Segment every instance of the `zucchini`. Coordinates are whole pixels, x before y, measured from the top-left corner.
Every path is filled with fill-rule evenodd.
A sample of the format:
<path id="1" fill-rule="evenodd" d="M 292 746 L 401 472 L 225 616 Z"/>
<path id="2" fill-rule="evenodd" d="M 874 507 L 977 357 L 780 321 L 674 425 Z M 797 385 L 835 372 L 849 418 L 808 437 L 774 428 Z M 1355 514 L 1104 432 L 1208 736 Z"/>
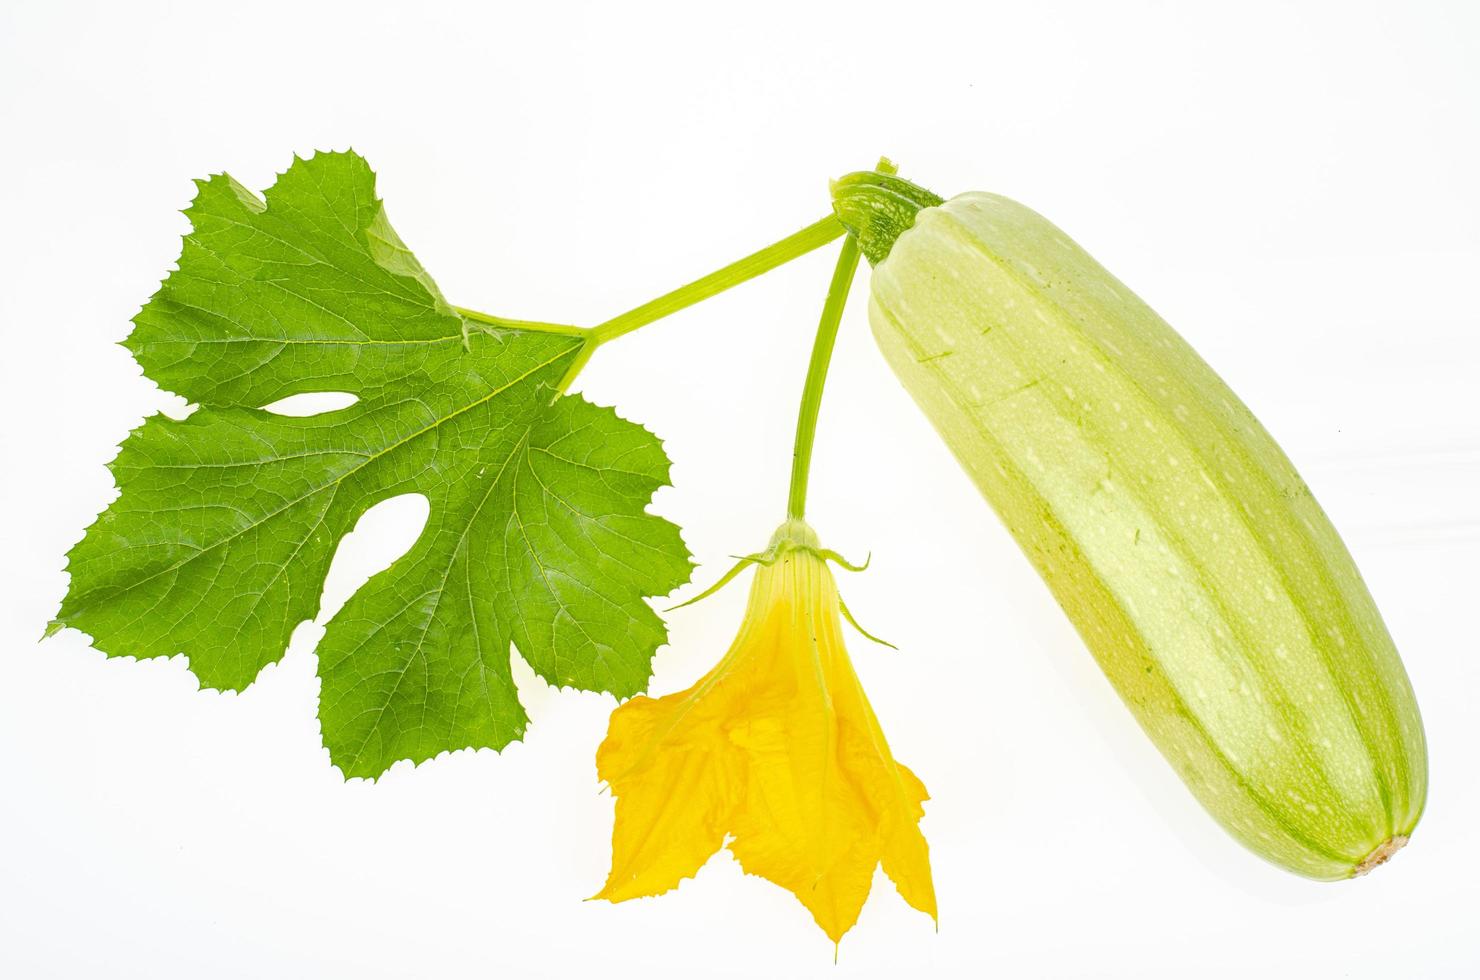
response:
<path id="1" fill-rule="evenodd" d="M 871 329 L 889 364 L 1026 553 L 1141 726 L 1207 810 L 1240 842 L 1275 864 L 1314 879 L 1341 879 L 1371 870 L 1405 843 L 1422 813 L 1427 785 L 1426 746 L 1418 707 L 1398 654 L 1349 552 L 1291 463 L 1249 410 L 1172 328 L 1058 228 L 1025 206 L 991 193 L 966 193 L 947 201 L 888 174 L 862 173 L 834 182 L 835 209 L 874 265 L 868 306 Z"/>

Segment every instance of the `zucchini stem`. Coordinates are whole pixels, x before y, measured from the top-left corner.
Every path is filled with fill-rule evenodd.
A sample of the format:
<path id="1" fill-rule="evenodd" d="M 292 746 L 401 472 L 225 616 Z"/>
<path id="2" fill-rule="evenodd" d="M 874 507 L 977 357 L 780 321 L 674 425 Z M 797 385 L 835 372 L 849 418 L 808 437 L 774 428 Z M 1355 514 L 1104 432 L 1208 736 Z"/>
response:
<path id="1" fill-rule="evenodd" d="M 896 168 L 885 158 L 874 171 L 852 173 L 833 181 L 831 186 L 835 215 L 859 241 L 861 249 L 871 265 L 876 265 L 887 257 L 898 237 L 912 227 L 920 210 L 942 204 L 943 198 L 928 190 L 896 176 Z"/>

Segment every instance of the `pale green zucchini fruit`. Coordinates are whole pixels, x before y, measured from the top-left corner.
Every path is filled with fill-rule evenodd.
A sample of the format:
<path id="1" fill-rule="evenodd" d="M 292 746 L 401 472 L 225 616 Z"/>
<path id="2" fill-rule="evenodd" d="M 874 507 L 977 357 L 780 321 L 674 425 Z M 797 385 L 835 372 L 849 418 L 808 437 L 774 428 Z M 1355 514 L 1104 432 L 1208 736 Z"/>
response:
<path id="1" fill-rule="evenodd" d="M 1241 401 L 1169 325 L 1054 225 L 1021 204 L 987 193 L 967 193 L 946 201 L 887 174 L 853 174 L 834 184 L 835 207 L 874 264 L 868 310 L 874 336 L 894 371 L 1027 554 L 1144 730 L 1209 812 L 1245 846 L 1277 865 L 1318 880 L 1351 877 L 1379 864 L 1405 843 L 1424 807 L 1427 779 L 1425 739 L 1413 692 L 1388 632 L 1344 544 L 1286 456 Z"/>

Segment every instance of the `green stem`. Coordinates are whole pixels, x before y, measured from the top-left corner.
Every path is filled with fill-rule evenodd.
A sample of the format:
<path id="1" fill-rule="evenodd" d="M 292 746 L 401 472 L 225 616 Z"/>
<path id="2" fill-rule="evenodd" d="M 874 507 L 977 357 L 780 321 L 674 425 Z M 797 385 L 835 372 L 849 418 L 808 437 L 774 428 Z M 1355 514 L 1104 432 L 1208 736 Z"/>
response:
<path id="1" fill-rule="evenodd" d="M 839 255 L 828 291 L 810 360 L 798 416 L 788 501 L 788 519 L 804 519 L 811 458 L 823 390 L 841 318 L 856 271 L 860 254 L 857 240 L 851 233 L 846 239 Z"/>
<path id="2" fill-rule="evenodd" d="M 591 328 L 503 318 L 460 307 L 452 307 L 464 320 L 490 327 L 566 335 L 583 338 L 579 351 L 556 389 L 556 398 L 564 393 L 601 344 L 624 335 L 775 269 L 844 235 L 846 230 L 835 215 L 829 215 L 789 236 L 724 267 L 608 320 Z"/>
<path id="3" fill-rule="evenodd" d="M 835 216 L 830 215 L 771 245 L 690 283 L 606 321 L 592 328 L 593 340 L 598 344 L 614 339 L 765 273 L 831 242 L 844 234 L 845 230 Z"/>

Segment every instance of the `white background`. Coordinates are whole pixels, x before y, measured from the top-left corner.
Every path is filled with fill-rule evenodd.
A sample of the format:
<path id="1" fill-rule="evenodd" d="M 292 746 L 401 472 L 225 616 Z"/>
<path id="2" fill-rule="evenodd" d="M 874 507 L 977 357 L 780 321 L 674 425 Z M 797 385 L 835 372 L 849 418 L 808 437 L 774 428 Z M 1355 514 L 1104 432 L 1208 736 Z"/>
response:
<path id="1" fill-rule="evenodd" d="M 759 976 L 1472 977 L 1478 975 L 1479 553 L 1480 7 L 1473 3 L 861 3 L 596 4 L 5 3 L 0 10 L 0 747 L 0 975 L 7 977 L 642 977 Z M 67 585 L 62 556 L 114 492 L 103 463 L 144 414 L 183 407 L 144 379 L 117 341 L 177 255 L 193 178 L 224 169 L 259 190 L 298 153 L 351 146 L 370 157 L 393 223 L 454 302 L 511 316 L 593 323 L 823 216 L 829 178 L 892 154 L 906 175 L 945 194 L 979 188 L 1013 195 L 1056 221 L 1185 333 L 1281 440 L 1347 539 L 1403 652 L 1428 725 L 1433 782 L 1427 815 L 1407 852 L 1365 880 L 1316 885 L 1246 854 L 1206 817 L 1133 724 L 1050 596 L 881 361 L 857 301 L 847 313 L 822 419 L 810 512 L 828 545 L 875 563 L 842 585 L 853 610 L 900 653 L 857 642 L 852 653 L 898 757 L 924 778 L 941 928 L 905 906 L 883 876 L 839 957 L 793 897 L 719 856 L 675 894 L 618 906 L 583 902 L 606 874 L 613 801 L 598 794 L 592 759 L 613 700 L 549 690 L 518 668 L 533 727 L 524 745 L 396 768 L 378 784 L 344 783 L 321 747 L 315 716 L 317 624 L 301 626 L 285 659 L 240 697 L 198 692 L 182 661 L 105 660 L 75 631 L 36 643 Z M 833 255 L 830 249 L 602 350 L 576 387 L 660 433 L 676 465 L 654 508 L 682 524 L 707 584 L 735 553 L 759 548 L 782 515 L 795 402 Z M 658 654 L 655 692 L 678 690 L 717 660 L 737 625 L 743 587 L 672 616 L 673 643 Z M 414 506 L 370 516 L 334 566 L 323 618 L 416 535 Z"/>

